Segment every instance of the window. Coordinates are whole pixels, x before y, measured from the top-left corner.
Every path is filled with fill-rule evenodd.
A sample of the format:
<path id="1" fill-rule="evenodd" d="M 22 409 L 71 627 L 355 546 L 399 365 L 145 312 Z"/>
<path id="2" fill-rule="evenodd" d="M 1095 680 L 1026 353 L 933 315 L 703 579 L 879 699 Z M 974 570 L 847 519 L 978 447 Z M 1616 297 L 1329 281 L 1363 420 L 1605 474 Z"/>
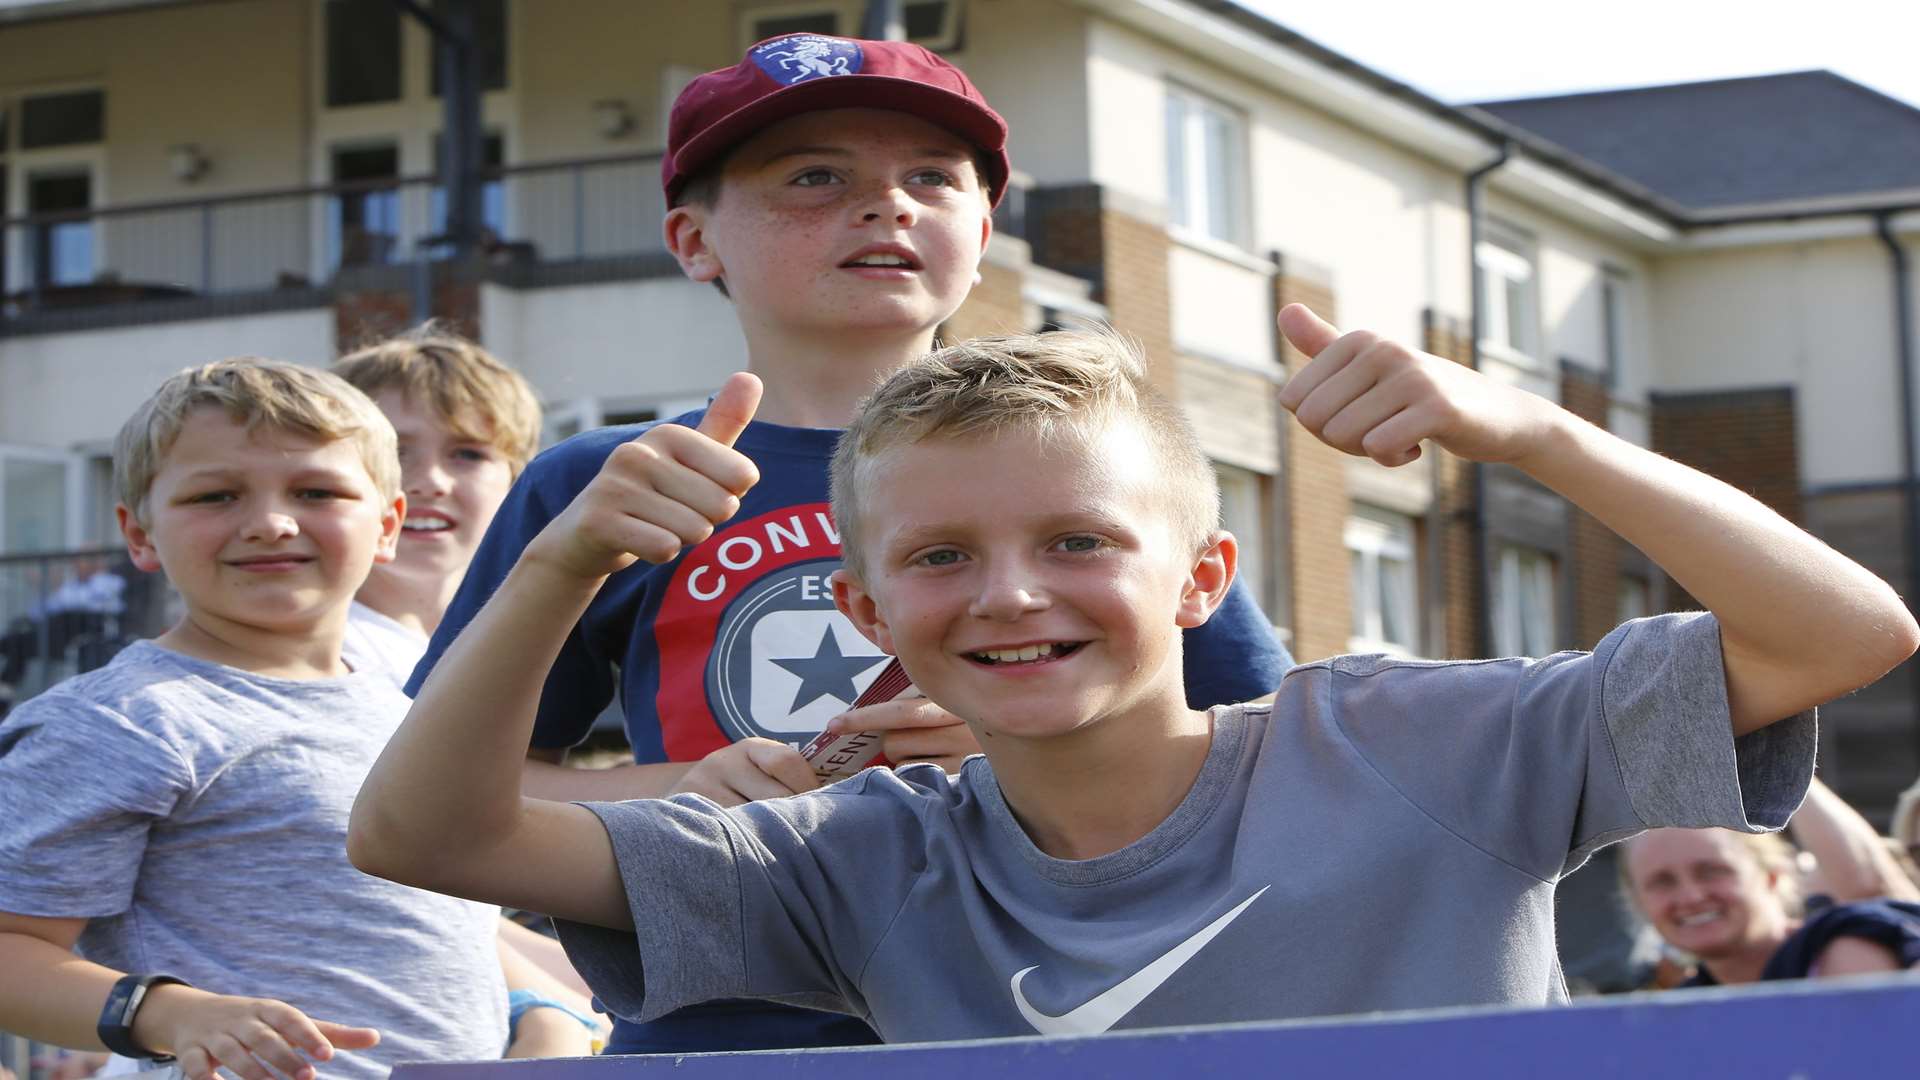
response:
<path id="1" fill-rule="evenodd" d="M 1650 585 L 1646 579 L 1628 576 L 1620 579 L 1618 586 L 1615 623 L 1622 624 L 1631 620 L 1646 617 L 1653 613 Z"/>
<path id="2" fill-rule="evenodd" d="M 326 105 L 336 107 L 397 101 L 401 95 L 401 13 L 392 0 L 327 0 L 325 11 L 325 57 Z"/>
<path id="3" fill-rule="evenodd" d="M 1504 359 L 1531 364 L 1538 355 L 1536 276 L 1532 246 L 1520 233 L 1490 222 L 1476 253 L 1476 264 L 1481 284 L 1481 346 Z"/>
<path id="4" fill-rule="evenodd" d="M 330 240 L 336 266 L 344 267 L 387 263 L 396 259 L 400 236 L 400 198 L 396 186 L 376 186 L 373 182 L 398 178 L 398 147 L 393 143 L 365 146 L 336 148 L 332 154 L 332 180 L 337 184 L 354 186 L 334 196 L 330 209 Z"/>
<path id="5" fill-rule="evenodd" d="M 82 91 L 26 97 L 21 100 L 20 149 L 27 150 L 98 143 L 104 140 L 104 92 L 97 90 Z"/>
<path id="6" fill-rule="evenodd" d="M 902 18 L 906 39 L 934 51 L 946 51 L 957 49 L 960 43 L 960 0 L 906 0 L 902 5 Z"/>
<path id="7" fill-rule="evenodd" d="M 1493 609 L 1493 650 L 1496 656 L 1522 656 L 1537 657 L 1551 654 L 1557 647 L 1556 571 L 1553 556 L 1537 549 L 1513 545 L 1501 545 L 1498 550 L 1490 601 Z"/>
<path id="8" fill-rule="evenodd" d="M 508 65 L 507 19 L 506 0 L 468 0 L 472 13 L 477 46 L 482 89 L 488 91 L 504 89 L 507 85 Z M 432 50 L 431 93 L 439 97 L 443 86 L 442 56 L 436 38 Z"/>
<path id="9" fill-rule="evenodd" d="M 38 223 L 32 228 L 28 256 L 34 285 L 42 287 L 76 285 L 93 281 L 95 274 L 94 222 L 89 217 L 60 219 Z M 92 175 L 86 168 L 29 172 L 26 182 L 26 208 L 29 215 L 64 214 L 88 211 L 92 206 Z"/>
<path id="10" fill-rule="evenodd" d="M 750 44 L 790 34 L 805 33 L 840 36 L 844 33 L 840 23 L 840 12 L 836 9 L 785 8 L 749 19 L 747 34 Z"/>
<path id="11" fill-rule="evenodd" d="M 1617 382 L 1626 344 L 1625 331 L 1628 280 L 1623 272 L 1609 268 L 1603 272 L 1601 297 L 1603 325 L 1604 377 L 1607 385 L 1612 386 Z"/>
<path id="12" fill-rule="evenodd" d="M 1369 510 L 1365 515 L 1349 518 L 1345 528 L 1345 543 L 1349 553 L 1352 612 L 1350 649 L 1357 652 L 1383 652 L 1410 656 L 1418 650 L 1414 530 L 1412 520 L 1401 515 Z"/>
<path id="13" fill-rule="evenodd" d="M 1271 607 L 1271 599 L 1267 594 L 1267 516 L 1262 497 L 1262 477 L 1253 471 L 1216 463 L 1215 468 L 1221 499 L 1221 527 L 1234 535 L 1239 545 L 1238 575 L 1264 610 Z"/>
<path id="14" fill-rule="evenodd" d="M 1170 223 L 1176 227 L 1207 238 L 1238 245 L 1246 241 L 1244 202 L 1244 123 L 1239 113 L 1220 103 L 1172 85 L 1167 90 L 1167 155 Z"/>

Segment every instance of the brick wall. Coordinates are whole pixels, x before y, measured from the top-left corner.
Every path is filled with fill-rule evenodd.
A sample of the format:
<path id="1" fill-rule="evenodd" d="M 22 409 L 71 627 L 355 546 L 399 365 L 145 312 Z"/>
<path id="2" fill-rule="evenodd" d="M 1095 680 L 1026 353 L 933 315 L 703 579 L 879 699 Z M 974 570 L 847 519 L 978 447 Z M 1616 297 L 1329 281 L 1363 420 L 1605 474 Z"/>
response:
<path id="1" fill-rule="evenodd" d="M 1700 393 L 1651 395 L 1653 450 L 1715 477 L 1749 494 L 1796 524 L 1803 521 L 1798 463 L 1795 401 L 1793 388 L 1760 388 Z M 1677 585 L 1669 582 L 1667 607 L 1678 610 L 1700 606 Z"/>
<path id="2" fill-rule="evenodd" d="M 1020 333 L 1032 329 L 1027 323 L 1022 296 L 1023 275 L 1018 267 L 983 261 L 980 267 L 981 278 L 960 308 L 942 327 L 940 336 L 943 341 L 962 341 L 974 337 Z"/>
<path id="3" fill-rule="evenodd" d="M 334 304 L 336 354 L 341 354 L 409 329 L 417 323 L 414 301 L 415 269 L 411 266 L 380 266 L 342 272 Z M 479 286 L 485 272 L 480 265 L 460 266 L 438 262 L 432 267 L 431 316 L 453 331 L 478 341 L 480 327 Z"/>
<path id="4" fill-rule="evenodd" d="M 1284 468 L 1279 487 L 1287 534 L 1277 546 L 1285 553 L 1291 611 L 1284 613 L 1293 632 L 1292 649 L 1298 660 L 1309 661 L 1348 651 L 1352 620 L 1349 559 L 1344 536 L 1350 505 L 1345 478 L 1345 455 L 1321 442 L 1288 416 L 1282 421 Z M 1277 307 L 1300 301 L 1337 326 L 1337 308 L 1329 274 L 1295 261 L 1283 260 L 1275 283 Z M 1291 375 L 1310 359 L 1280 338 L 1281 365 Z"/>
<path id="5" fill-rule="evenodd" d="M 1094 184 L 1039 189 L 1029 194 L 1027 231 L 1034 262 L 1088 280 L 1093 286 L 1092 299 L 1105 305 L 1114 326 L 1138 340 L 1148 357 L 1150 381 L 1171 400 L 1179 400 L 1179 383 L 1172 332 L 1168 278 L 1170 243 L 1163 224 L 1150 218 L 1144 208 L 1129 209 L 1116 206 L 1113 195 Z"/>
<path id="6" fill-rule="evenodd" d="M 1429 591 L 1441 607 L 1440 624 L 1443 640 L 1432 643 L 1434 651 L 1443 657 L 1472 658 L 1483 656 L 1488 649 L 1480 641 L 1482 606 L 1485 599 L 1479 571 L 1478 534 L 1474 514 L 1474 465 L 1428 444 L 1427 451 L 1434 455 L 1436 498 L 1426 524 L 1428 529 L 1438 531 L 1428 540 L 1438 548 L 1438 582 Z M 1463 365 L 1471 363 L 1470 329 L 1465 323 L 1429 309 L 1423 313 L 1424 350 Z"/>
<path id="7" fill-rule="evenodd" d="M 1625 544 L 1619 537 L 1595 518 L 1575 508 L 1570 508 L 1568 525 L 1569 577 L 1574 649 L 1590 649 L 1616 626 L 1619 588 Z M 1603 428 L 1607 427 L 1611 401 L 1609 390 L 1598 374 L 1576 365 L 1563 363 L 1560 389 L 1562 406 L 1576 415 Z"/>

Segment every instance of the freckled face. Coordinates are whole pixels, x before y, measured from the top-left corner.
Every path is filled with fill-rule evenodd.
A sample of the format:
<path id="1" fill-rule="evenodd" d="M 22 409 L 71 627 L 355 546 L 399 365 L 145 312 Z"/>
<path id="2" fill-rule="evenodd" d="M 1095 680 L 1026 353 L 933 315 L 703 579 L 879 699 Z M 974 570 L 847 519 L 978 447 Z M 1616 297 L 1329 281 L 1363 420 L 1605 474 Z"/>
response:
<path id="1" fill-rule="evenodd" d="M 991 225 L 969 144 L 948 131 L 906 113 L 871 108 L 811 112 L 782 122 L 743 144 L 728 157 L 715 206 L 699 209 L 703 236 L 744 322 L 783 332 L 931 331 L 957 309 L 971 288 Z"/>

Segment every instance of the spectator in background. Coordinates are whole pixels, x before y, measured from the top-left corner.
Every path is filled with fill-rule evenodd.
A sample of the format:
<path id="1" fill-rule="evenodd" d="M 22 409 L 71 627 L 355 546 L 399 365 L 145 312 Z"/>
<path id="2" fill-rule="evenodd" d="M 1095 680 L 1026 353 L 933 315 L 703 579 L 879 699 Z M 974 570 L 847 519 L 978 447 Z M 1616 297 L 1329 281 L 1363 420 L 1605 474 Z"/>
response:
<path id="1" fill-rule="evenodd" d="M 1885 898 L 1920 904 L 1920 889 L 1885 838 L 1835 792 L 1816 778 L 1805 800 L 1789 822 L 1787 832 L 1799 849 L 1800 890 L 1808 910 L 1816 911 L 1833 904 Z"/>
<path id="2" fill-rule="evenodd" d="M 1809 915 L 1803 911 L 1792 848 L 1776 836 L 1738 834 L 1724 829 L 1656 829 L 1626 842 L 1620 862 L 1623 887 L 1632 904 L 1669 945 L 1697 957 L 1701 966 L 1687 986 L 1736 984 L 1767 980 L 1899 971 L 1920 964 L 1920 905 L 1886 899 L 1834 904 Z"/>

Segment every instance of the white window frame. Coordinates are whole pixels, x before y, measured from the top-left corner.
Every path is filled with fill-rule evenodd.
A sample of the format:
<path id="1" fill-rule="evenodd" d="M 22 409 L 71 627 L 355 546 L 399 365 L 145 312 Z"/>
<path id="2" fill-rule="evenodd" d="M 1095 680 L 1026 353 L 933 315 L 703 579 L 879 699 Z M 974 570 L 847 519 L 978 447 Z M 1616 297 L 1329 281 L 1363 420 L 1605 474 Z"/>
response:
<path id="1" fill-rule="evenodd" d="M 1631 276 L 1626 270 L 1606 265 L 1601 271 L 1602 346 L 1605 383 L 1610 387 L 1618 384 L 1625 366 L 1630 318 Z"/>
<path id="2" fill-rule="evenodd" d="M 1419 653 L 1420 610 L 1414 521 L 1406 516 L 1370 509 L 1348 518 L 1344 531 L 1352 593 L 1352 621 L 1348 646 L 1351 652 L 1414 656 Z M 1393 641 L 1386 634 L 1390 605 L 1400 610 L 1391 613 L 1410 639 Z M 1398 590 L 1380 588 L 1389 571 L 1398 583 Z"/>
<path id="3" fill-rule="evenodd" d="M 834 20 L 833 36 L 850 36 L 850 25 L 856 25 L 857 15 L 850 11 L 845 3 L 824 2 L 813 0 L 809 2 L 778 4 L 744 9 L 739 12 L 738 36 L 741 50 L 748 49 L 763 39 L 755 30 L 756 24 L 770 18 L 793 18 L 817 15 L 831 15 Z"/>
<path id="4" fill-rule="evenodd" d="M 61 522 L 62 536 L 57 545 L 49 550 L 58 551 L 95 546 L 87 525 L 87 459 L 85 455 L 51 448 L 14 444 L 0 444 L 0 554 L 25 554 L 30 552 L 6 551 L 7 522 L 6 463 L 15 460 L 62 466 L 63 472 L 62 486 L 65 504 Z"/>
<path id="5" fill-rule="evenodd" d="M 945 7 L 940 29 L 935 35 L 908 38 L 911 42 L 935 52 L 947 52 L 958 48 L 960 42 L 961 12 L 965 0 L 902 0 L 902 20 L 905 16 L 904 8 L 919 3 L 939 3 Z"/>
<path id="6" fill-rule="evenodd" d="M 0 164 L 5 164 L 6 186 L 0 188 L 0 218 L 23 216 L 28 213 L 27 202 L 31 176 L 64 173 L 85 173 L 89 179 L 90 208 L 96 210 L 109 205 L 106 142 L 82 143 L 28 150 L 17 146 L 24 133 L 23 104 L 27 99 L 89 91 L 109 95 L 108 87 L 100 81 L 47 83 L 25 87 L 0 95 L 8 114 L 5 145 L 0 145 Z M 31 265 L 28 230 L 11 228 L 4 240 L 8 244 L 5 261 L 7 280 L 0 282 L 0 296 L 31 286 Z M 95 218 L 92 223 L 92 281 L 108 269 L 108 230 L 102 220 Z"/>
<path id="7" fill-rule="evenodd" d="M 1251 235 L 1248 193 L 1248 133 L 1245 112 L 1221 100 L 1171 81 L 1166 86 L 1164 126 L 1169 231 L 1177 237 L 1199 245 L 1222 244 L 1245 250 Z M 1216 118 L 1225 125 L 1224 160 L 1218 163 L 1219 185 L 1214 183 L 1216 169 L 1208 157 L 1207 120 Z M 1226 204 L 1223 229 L 1214 230 L 1214 211 L 1220 202 Z"/>
<path id="8" fill-rule="evenodd" d="M 1221 527 L 1234 535 L 1238 543 L 1239 562 L 1237 575 L 1265 610 L 1271 605 L 1266 590 L 1269 575 L 1266 560 L 1268 531 L 1262 496 L 1261 473 L 1217 461 L 1213 463 L 1220 495 Z"/>
<path id="9" fill-rule="evenodd" d="M 1517 544 L 1499 544 L 1497 548 L 1488 601 L 1494 614 L 1492 650 L 1496 656 L 1546 656 L 1559 649 L 1559 625 L 1558 568 L 1556 558 L 1549 551 Z"/>
<path id="10" fill-rule="evenodd" d="M 1652 585 L 1648 579 L 1633 575 L 1622 575 L 1618 580 L 1616 588 L 1616 625 L 1654 614 Z"/>
<path id="11" fill-rule="evenodd" d="M 1480 336 L 1481 351 L 1518 366 L 1533 369 L 1542 367 L 1539 304 L 1538 262 L 1535 245 L 1524 233 L 1496 222 L 1489 222 L 1476 251 L 1475 272 L 1480 276 L 1482 302 Z M 1514 340 L 1510 288 L 1517 285 L 1523 308 L 1519 313 L 1520 340 Z"/>

